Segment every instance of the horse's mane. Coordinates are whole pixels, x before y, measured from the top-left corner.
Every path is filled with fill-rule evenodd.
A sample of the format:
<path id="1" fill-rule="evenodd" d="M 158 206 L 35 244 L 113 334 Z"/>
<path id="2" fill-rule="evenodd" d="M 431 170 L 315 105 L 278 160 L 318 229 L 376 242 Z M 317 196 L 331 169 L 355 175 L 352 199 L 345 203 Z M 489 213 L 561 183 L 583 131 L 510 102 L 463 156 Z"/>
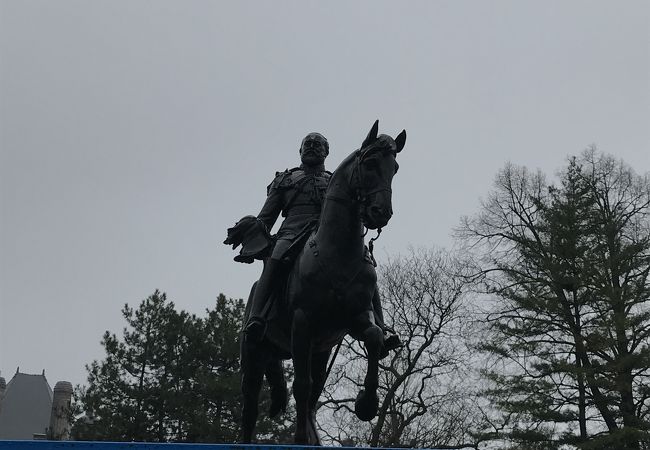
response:
<path id="1" fill-rule="evenodd" d="M 333 173 L 333 175 L 337 173 L 339 171 L 345 168 L 355 160 L 360 150 L 358 149 L 352 152 L 340 162 L 338 166 Z"/>

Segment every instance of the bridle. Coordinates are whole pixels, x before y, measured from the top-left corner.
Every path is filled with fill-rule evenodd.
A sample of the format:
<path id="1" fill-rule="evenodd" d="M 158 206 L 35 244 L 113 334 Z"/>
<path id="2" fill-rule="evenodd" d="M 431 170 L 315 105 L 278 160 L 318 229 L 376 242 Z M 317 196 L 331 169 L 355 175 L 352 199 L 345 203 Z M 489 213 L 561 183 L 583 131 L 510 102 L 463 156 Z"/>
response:
<path id="1" fill-rule="evenodd" d="M 350 175 L 349 184 L 355 186 L 355 190 L 354 197 L 357 203 L 361 206 L 367 207 L 368 205 L 369 197 L 374 194 L 381 192 L 388 192 L 392 194 L 392 190 L 389 184 L 385 183 L 381 186 L 376 187 L 367 191 L 362 188 L 364 179 L 362 167 L 362 162 L 368 155 L 377 151 L 383 151 L 375 147 L 369 147 L 363 151 L 359 150 L 355 157 L 355 165 Z"/>
<path id="2" fill-rule="evenodd" d="M 372 189 L 365 191 L 363 189 L 363 178 L 362 162 L 369 154 L 375 151 L 382 151 L 381 149 L 377 150 L 377 147 L 369 147 L 363 151 L 358 151 L 355 157 L 355 166 L 352 171 L 349 179 L 351 186 L 354 177 L 355 195 L 354 197 L 359 207 L 367 207 L 370 197 L 375 194 L 381 192 L 388 192 L 392 194 L 392 189 L 389 184 L 386 183 L 382 186 L 375 187 Z M 377 230 L 377 235 L 369 240 L 368 247 L 369 253 L 373 266 L 376 267 L 377 265 L 374 255 L 374 242 L 380 237 L 382 230 L 381 226 Z M 365 230 L 363 234 L 364 238 L 370 229 L 364 224 Z"/>
<path id="3" fill-rule="evenodd" d="M 358 150 L 355 154 L 354 166 L 351 172 L 348 181 L 348 186 L 353 186 L 354 190 L 348 198 L 340 197 L 331 193 L 326 193 L 325 198 L 330 199 L 348 205 L 356 205 L 359 209 L 368 207 L 371 195 L 381 192 L 386 192 L 393 193 L 389 183 L 384 183 L 380 186 L 376 186 L 370 189 L 364 189 L 364 172 L 362 163 L 367 156 L 377 151 L 385 151 L 378 147 L 369 146 L 364 150 Z M 374 243 L 380 236 L 382 230 L 381 227 L 377 229 L 377 235 L 370 239 L 368 246 L 370 257 L 374 266 L 377 266 L 373 253 L 374 247 Z M 365 232 L 361 235 L 365 237 L 369 230 L 364 223 Z"/>
<path id="4" fill-rule="evenodd" d="M 348 205 L 356 205 L 360 207 L 367 207 L 370 200 L 370 196 L 380 192 L 386 192 L 393 193 L 390 186 L 387 182 L 382 186 L 373 187 L 372 189 L 363 189 L 363 183 L 364 179 L 362 163 L 365 158 L 376 151 L 383 151 L 375 147 L 369 147 L 363 151 L 359 150 L 355 153 L 354 167 L 350 173 L 348 181 L 348 186 L 353 186 L 353 191 L 347 199 L 328 192 L 325 196 L 326 199 L 330 199 Z"/>

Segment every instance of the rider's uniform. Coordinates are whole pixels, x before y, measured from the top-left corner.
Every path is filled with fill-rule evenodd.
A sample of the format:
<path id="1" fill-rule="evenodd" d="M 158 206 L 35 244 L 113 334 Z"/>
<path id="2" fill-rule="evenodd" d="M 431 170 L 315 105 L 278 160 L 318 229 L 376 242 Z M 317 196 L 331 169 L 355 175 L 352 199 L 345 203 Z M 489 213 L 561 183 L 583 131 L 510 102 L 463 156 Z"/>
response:
<path id="1" fill-rule="evenodd" d="M 319 219 L 325 194 L 331 175 L 323 166 L 313 169 L 302 166 L 278 173 L 267 189 L 267 198 L 263 207 L 257 217 L 266 227 L 269 232 L 280 214 L 285 218 L 276 235 L 276 243 L 271 255 L 271 259 L 282 260 L 287 250 L 304 229 Z"/>

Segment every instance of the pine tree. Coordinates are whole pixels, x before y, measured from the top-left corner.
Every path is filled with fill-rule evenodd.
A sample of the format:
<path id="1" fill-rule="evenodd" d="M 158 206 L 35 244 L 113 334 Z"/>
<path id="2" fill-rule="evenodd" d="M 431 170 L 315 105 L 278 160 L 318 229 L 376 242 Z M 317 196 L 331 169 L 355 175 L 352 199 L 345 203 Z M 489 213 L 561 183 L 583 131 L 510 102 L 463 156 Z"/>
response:
<path id="1" fill-rule="evenodd" d="M 203 319 L 175 309 L 174 303 L 167 301 L 166 294 L 156 291 L 134 309 L 125 304 L 122 314 L 127 323 L 121 339 L 107 331 L 101 340 L 107 357 L 87 365 L 88 386 L 78 390 L 79 408 L 86 412 L 87 418 L 77 421 L 73 430 L 76 439 L 166 442 L 212 442 L 229 443 L 236 442 L 238 436 L 241 399 L 239 384 L 239 340 L 244 311 L 244 301 L 228 299 L 219 294 L 214 309 L 206 311 L 207 316 Z M 261 420 L 260 431 L 271 441 L 285 440 L 290 426 L 290 422 L 275 422 L 268 420 Z M 268 402 L 268 393 L 264 392 L 262 400 Z"/>
<path id="2" fill-rule="evenodd" d="M 497 176 L 496 189 L 484 204 L 480 214 L 464 223 L 462 235 L 474 245 L 484 244 L 487 250 L 482 257 L 486 290 L 495 297 L 494 308 L 487 318 L 493 338 L 482 347 L 504 364 L 485 372 L 494 385 L 487 393 L 512 421 L 508 437 L 518 442 L 537 443 L 544 448 L 555 448 L 563 442 L 595 447 L 601 439 L 616 440 L 620 448 L 639 449 L 648 428 L 647 378 L 649 374 L 648 341 L 650 330 L 648 272 L 650 268 L 650 183 L 647 177 L 639 177 L 625 164 L 591 150 L 571 160 L 562 173 L 560 186 L 547 188 L 544 175 L 509 165 Z M 599 431 L 606 433 L 604 437 L 592 434 Z"/>

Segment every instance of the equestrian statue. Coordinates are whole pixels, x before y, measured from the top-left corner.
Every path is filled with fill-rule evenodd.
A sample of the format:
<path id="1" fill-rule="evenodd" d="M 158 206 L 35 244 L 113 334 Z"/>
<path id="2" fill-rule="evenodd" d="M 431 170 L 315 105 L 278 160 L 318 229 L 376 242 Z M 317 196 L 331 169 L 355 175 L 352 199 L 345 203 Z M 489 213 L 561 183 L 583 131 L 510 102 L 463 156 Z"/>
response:
<path id="1" fill-rule="evenodd" d="M 287 389 L 281 360 L 292 359 L 294 368 L 293 392 L 296 405 L 295 444 L 320 445 L 315 419 L 317 404 L 328 374 L 327 364 L 332 351 L 347 334 L 364 343 L 369 358 L 364 384 L 355 401 L 355 415 L 367 422 L 376 416 L 379 401 L 377 396 L 379 360 L 402 345 L 392 329 L 384 323 L 371 242 L 366 247 L 364 228 L 380 232 L 392 216 L 392 179 L 398 168 L 396 156 L 405 147 L 406 131 L 394 138 L 378 132 L 377 120 L 359 149 L 344 159 L 334 173 L 326 172 L 324 162 L 329 153 L 328 141 L 319 133 L 310 133 L 302 141 L 300 148 L 301 167 L 278 173 L 268 188 L 266 201 L 258 216 L 246 216 L 229 229 L 225 244 L 242 247 L 234 261 L 250 263 L 257 259 L 264 262 L 262 276 L 252 287 L 247 304 L 241 349 L 241 359 L 243 404 L 241 438 L 243 443 L 252 443 L 258 412 L 258 400 L 264 376 L 271 389 L 270 417 L 287 410 Z M 276 235 L 269 234 L 281 212 L 285 218 Z"/>

